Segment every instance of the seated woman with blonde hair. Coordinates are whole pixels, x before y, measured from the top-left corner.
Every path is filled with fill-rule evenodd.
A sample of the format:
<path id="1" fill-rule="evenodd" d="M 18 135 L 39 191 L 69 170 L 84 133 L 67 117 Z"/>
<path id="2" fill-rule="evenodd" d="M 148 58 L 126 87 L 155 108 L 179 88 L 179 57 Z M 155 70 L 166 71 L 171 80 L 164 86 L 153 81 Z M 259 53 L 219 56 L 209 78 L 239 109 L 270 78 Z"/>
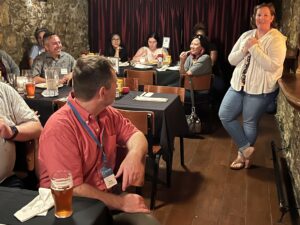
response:
<path id="1" fill-rule="evenodd" d="M 157 63 L 159 54 L 160 55 L 161 53 L 163 58 L 164 57 L 168 55 L 167 49 L 157 47 L 160 46 L 160 40 L 158 34 L 154 32 L 155 33 L 151 33 L 147 38 L 147 45 L 149 46 L 144 46 L 142 47 L 138 50 L 133 58 L 133 61 L 137 62 L 146 63 L 153 63 L 153 64 Z"/>

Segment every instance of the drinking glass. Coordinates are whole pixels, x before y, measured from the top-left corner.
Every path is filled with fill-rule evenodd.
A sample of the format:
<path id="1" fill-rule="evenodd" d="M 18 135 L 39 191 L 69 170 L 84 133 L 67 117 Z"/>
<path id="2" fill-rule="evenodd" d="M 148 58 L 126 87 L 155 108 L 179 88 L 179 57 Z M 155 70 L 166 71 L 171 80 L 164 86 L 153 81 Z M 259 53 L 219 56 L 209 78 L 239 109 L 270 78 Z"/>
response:
<path id="1" fill-rule="evenodd" d="M 58 94 L 59 76 L 59 70 L 58 72 L 57 68 L 46 68 L 45 71 L 46 85 L 48 93 L 48 96 L 57 96 Z"/>
<path id="2" fill-rule="evenodd" d="M 29 69 L 23 69 L 22 72 L 22 76 L 26 77 L 31 76 L 32 76 L 32 71 Z"/>
<path id="3" fill-rule="evenodd" d="M 8 73 L 7 76 L 8 81 L 11 86 L 15 88 L 16 88 L 16 75 L 12 73 Z"/>
<path id="4" fill-rule="evenodd" d="M 120 93 L 121 93 L 124 85 L 124 81 L 123 78 L 118 78 L 117 81 L 117 88 Z"/>
<path id="5" fill-rule="evenodd" d="M 28 77 L 22 76 L 17 76 L 16 79 L 16 88 L 19 93 L 24 93 L 24 89 L 27 78 Z"/>
<path id="6" fill-rule="evenodd" d="M 34 98 L 35 96 L 35 83 L 33 79 L 33 77 L 29 76 L 28 76 L 25 82 L 25 87 L 27 98 Z"/>
<path id="7" fill-rule="evenodd" d="M 59 170 L 55 172 L 54 172 L 51 177 L 51 190 L 55 205 L 55 216 L 58 218 L 66 218 L 71 216 L 73 212 L 72 204 L 73 188 L 73 180 L 71 172 L 67 170 Z"/>

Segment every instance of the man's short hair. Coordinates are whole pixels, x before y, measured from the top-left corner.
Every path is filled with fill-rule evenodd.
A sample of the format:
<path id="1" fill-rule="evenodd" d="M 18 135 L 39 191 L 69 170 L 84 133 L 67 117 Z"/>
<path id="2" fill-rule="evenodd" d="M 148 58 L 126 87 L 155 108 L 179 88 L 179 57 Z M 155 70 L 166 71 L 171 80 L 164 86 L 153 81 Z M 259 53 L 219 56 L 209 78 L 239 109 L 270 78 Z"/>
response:
<path id="1" fill-rule="evenodd" d="M 43 37 L 43 44 L 45 45 L 48 40 L 49 40 L 51 36 L 58 35 L 56 33 L 48 31 L 47 33 L 46 31 Z"/>
<path id="2" fill-rule="evenodd" d="M 99 56 L 83 56 L 77 60 L 73 73 L 73 86 L 75 97 L 85 101 L 91 100 L 99 90 L 102 86 L 108 89 L 111 87 L 111 82 L 113 78 L 113 69 L 110 61 L 103 57 Z"/>

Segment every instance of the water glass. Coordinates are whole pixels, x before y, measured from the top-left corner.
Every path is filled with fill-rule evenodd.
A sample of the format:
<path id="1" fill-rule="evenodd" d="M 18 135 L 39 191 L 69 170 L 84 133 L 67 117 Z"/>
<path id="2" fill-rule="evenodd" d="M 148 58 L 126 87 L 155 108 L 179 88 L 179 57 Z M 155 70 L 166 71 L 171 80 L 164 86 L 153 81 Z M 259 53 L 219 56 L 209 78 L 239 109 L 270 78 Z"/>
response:
<path id="1" fill-rule="evenodd" d="M 58 94 L 59 76 L 59 72 L 57 68 L 47 68 L 46 70 L 45 68 L 45 73 L 46 85 L 49 97 L 50 96 L 57 96 Z"/>
<path id="2" fill-rule="evenodd" d="M 32 70 L 28 69 L 23 69 L 22 72 L 22 76 L 27 77 L 32 76 Z"/>
<path id="3" fill-rule="evenodd" d="M 55 205 L 55 216 L 58 218 L 66 218 L 71 216 L 73 212 L 72 202 L 73 190 L 73 180 L 71 172 L 66 170 L 60 170 L 55 172 L 54 172 L 51 177 L 51 190 Z"/>
<path id="4" fill-rule="evenodd" d="M 16 79 L 16 88 L 19 93 L 24 93 L 24 89 L 27 78 L 28 77 L 22 76 L 17 76 Z"/>
<path id="5" fill-rule="evenodd" d="M 12 73 L 8 73 L 7 76 L 8 81 L 11 86 L 15 88 L 16 88 L 16 75 Z"/>

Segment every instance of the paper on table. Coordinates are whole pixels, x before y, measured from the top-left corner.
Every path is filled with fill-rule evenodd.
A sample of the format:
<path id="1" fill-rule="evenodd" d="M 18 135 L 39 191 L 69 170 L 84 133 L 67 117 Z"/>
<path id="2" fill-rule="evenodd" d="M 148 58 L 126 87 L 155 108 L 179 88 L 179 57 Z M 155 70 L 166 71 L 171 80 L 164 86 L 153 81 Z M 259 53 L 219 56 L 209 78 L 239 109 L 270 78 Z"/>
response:
<path id="1" fill-rule="evenodd" d="M 26 221 L 34 217 L 35 216 L 44 216 L 46 215 L 48 210 L 54 206 L 54 201 L 50 189 L 43 188 L 39 188 L 39 195 L 37 196 L 30 202 L 14 214 L 15 217 L 22 222 Z"/>
<path id="2" fill-rule="evenodd" d="M 174 71 L 179 70 L 179 66 L 171 66 L 173 67 L 168 67 L 167 70 L 173 70 Z"/>
<path id="3" fill-rule="evenodd" d="M 119 66 L 122 67 L 130 66 L 129 65 L 129 63 L 127 62 L 119 62 Z"/>
<path id="4" fill-rule="evenodd" d="M 157 71 L 166 71 L 167 70 L 169 66 L 167 65 L 165 65 L 160 68 L 156 68 Z"/>
<path id="5" fill-rule="evenodd" d="M 141 101 L 157 102 L 166 102 L 169 100 L 166 98 L 150 97 L 138 96 L 137 96 L 134 98 L 134 100 Z"/>
<path id="6" fill-rule="evenodd" d="M 154 67 L 151 65 L 137 64 L 133 67 L 139 69 L 149 69 Z"/>
<path id="7" fill-rule="evenodd" d="M 44 97 L 54 97 L 59 95 L 58 91 L 53 91 L 55 90 L 51 91 L 53 90 L 50 91 L 47 89 L 45 90 L 40 94 Z"/>

